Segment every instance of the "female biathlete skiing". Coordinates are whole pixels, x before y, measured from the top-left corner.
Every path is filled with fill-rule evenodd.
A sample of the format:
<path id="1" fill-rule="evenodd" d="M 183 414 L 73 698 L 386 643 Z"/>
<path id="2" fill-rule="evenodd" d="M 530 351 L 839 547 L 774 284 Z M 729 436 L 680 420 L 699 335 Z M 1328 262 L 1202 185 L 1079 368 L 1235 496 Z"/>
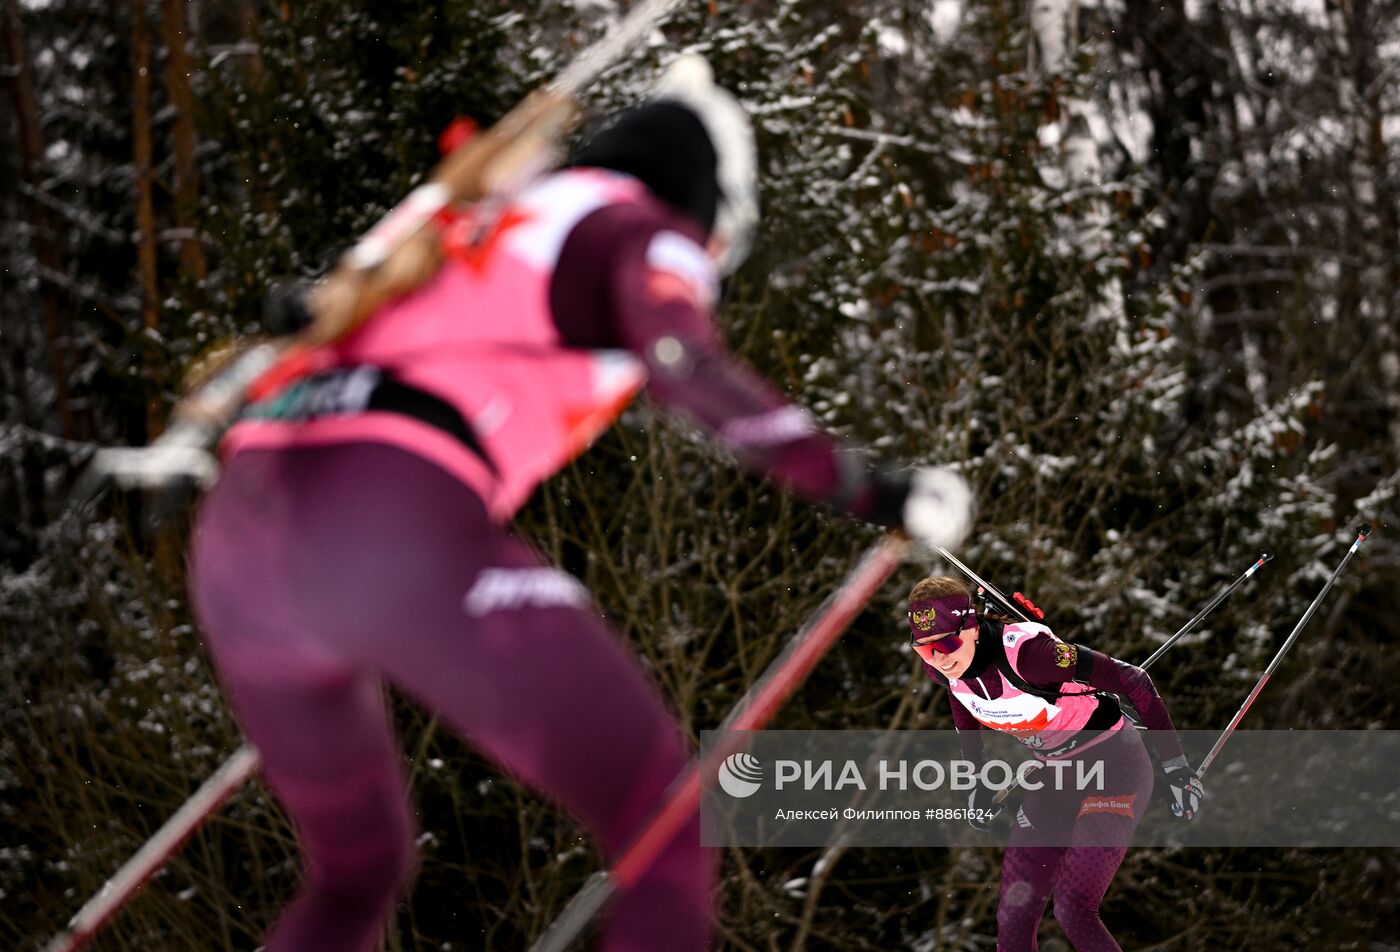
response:
<path id="1" fill-rule="evenodd" d="M 931 679 L 946 683 L 964 757 L 979 765 L 983 762 L 983 728 L 1009 732 L 1045 762 L 1061 759 L 1102 763 L 1104 784 L 1084 791 L 1074 781 L 1077 771 L 1065 771 L 1063 785 L 1052 782 L 1047 768 L 1038 789 L 1027 791 L 1013 818 L 1001 876 L 997 952 L 1033 952 L 1037 947 L 1037 930 L 1052 893 L 1056 919 L 1078 952 L 1118 952 L 1120 948 L 1100 919 L 1099 908 L 1154 789 L 1152 765 L 1139 734 L 1124 717 L 1116 694 L 1127 698 L 1149 729 L 1171 792 L 1173 814 L 1192 819 L 1204 797 L 1203 787 L 1184 755 L 1169 714 L 1145 671 L 1083 646 L 1064 643 L 1045 625 L 977 612 L 967 585 L 957 579 L 935 575 L 917 583 L 908 597 L 912 644 Z M 985 831 L 997 808 L 992 790 L 978 786 L 969 799 L 970 822 Z"/>
<path id="2" fill-rule="evenodd" d="M 445 264 L 423 287 L 391 303 L 322 354 L 317 371 L 253 406 L 220 446 L 227 465 L 199 515 L 192 547 L 192 593 L 208 647 L 241 726 L 261 755 L 266 780 L 296 825 L 306 863 L 301 891 L 266 941 L 270 952 L 349 952 L 372 949 L 413 867 L 414 833 L 402 764 L 380 690 L 386 680 L 427 706 L 503 769 L 579 817 L 609 857 L 629 842 L 687 760 L 686 744 L 662 697 L 579 583 L 508 532 L 507 523 L 536 485 L 581 451 L 641 389 L 706 426 L 742 459 L 802 495 L 934 544 L 954 544 L 969 524 L 970 496 L 962 480 L 945 470 L 887 473 L 834 446 L 813 421 L 727 353 L 711 322 L 719 275 L 742 260 L 757 214 L 752 130 L 736 99 L 712 84 L 707 64 L 692 58 L 668 74 L 656 98 L 623 115 L 586 144 L 572 166 L 535 182 L 496 215 L 484 239 L 467 211 L 441 225 Z M 642 879 L 615 904 L 602 943 L 610 950 L 700 950 L 709 937 L 713 857 L 699 846 L 698 821 L 680 833 Z"/>

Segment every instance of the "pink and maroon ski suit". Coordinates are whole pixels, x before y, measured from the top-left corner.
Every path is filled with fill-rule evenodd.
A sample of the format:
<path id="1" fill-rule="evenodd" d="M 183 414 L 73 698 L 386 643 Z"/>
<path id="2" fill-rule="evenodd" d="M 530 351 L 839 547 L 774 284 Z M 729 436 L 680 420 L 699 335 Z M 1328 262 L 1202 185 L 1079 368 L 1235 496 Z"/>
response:
<path id="1" fill-rule="evenodd" d="M 348 952 L 372 948 L 413 866 L 415 832 L 398 748 L 385 712 L 380 685 L 388 681 L 429 708 L 506 771 L 579 817 L 610 857 L 630 841 L 687 760 L 687 747 L 660 693 L 580 585 L 507 531 L 506 523 L 535 487 L 583 449 L 641 389 L 712 430 L 736 455 L 803 495 L 880 522 L 899 510 L 899 490 L 832 444 L 810 418 L 727 353 L 711 323 L 718 282 L 698 229 L 625 175 L 578 168 L 542 179 L 505 210 L 484 242 L 461 241 L 470 221 L 445 226 L 446 265 L 424 287 L 384 308 L 345 340 L 321 353 L 316 372 L 254 406 L 224 441 L 225 471 L 199 513 L 192 549 L 192 592 L 207 644 L 240 723 L 262 756 L 266 779 L 297 826 L 305 858 L 304 886 L 267 941 L 271 952 Z M 694 823 L 612 909 L 602 940 L 609 950 L 699 950 L 708 942 L 714 858 L 702 850 Z"/>
<path id="2" fill-rule="evenodd" d="M 1099 908 L 1150 800 L 1154 777 L 1151 761 L 1136 730 L 1123 716 L 1117 700 L 1105 692 L 1124 696 L 1138 710 L 1164 764 L 1182 758 L 1182 749 L 1165 706 L 1145 671 L 1086 647 L 1064 643 L 1046 626 L 1034 623 L 991 623 L 983 620 L 973 664 L 957 679 L 947 679 L 926 663 L 928 677 L 948 685 L 951 710 L 966 758 L 980 763 L 983 757 L 982 730 L 1005 730 L 1032 749 L 1041 760 L 1074 758 L 1102 762 L 1106 789 L 1090 795 L 1045 784 L 1025 796 L 1013 817 L 1001 874 L 997 952 L 1035 952 L 1040 921 L 1053 895 L 1055 918 L 1078 952 L 1119 952 L 1120 948 L 1100 919 Z"/>

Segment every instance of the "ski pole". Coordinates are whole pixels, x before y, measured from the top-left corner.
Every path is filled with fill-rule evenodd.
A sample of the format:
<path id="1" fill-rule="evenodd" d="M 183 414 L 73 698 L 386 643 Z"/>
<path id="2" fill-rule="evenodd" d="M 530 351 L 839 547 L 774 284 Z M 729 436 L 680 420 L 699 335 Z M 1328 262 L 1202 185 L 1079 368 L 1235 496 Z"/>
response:
<path id="1" fill-rule="evenodd" d="M 49 943 L 45 952 L 76 952 L 84 947 L 105 924 L 182 845 L 208 817 L 257 772 L 259 765 L 259 756 L 254 748 L 246 744 L 237 750 L 103 886 L 72 918 L 65 929 Z"/>
<path id="2" fill-rule="evenodd" d="M 1165 642 L 1138 667 L 1145 670 L 1157 660 L 1169 648 L 1198 624 L 1237 588 L 1274 556 L 1270 551 L 1264 550 L 1256 561 L 1238 578 L 1226 588 L 1220 592 L 1178 631 Z"/>
<path id="3" fill-rule="evenodd" d="M 858 612 L 897 567 L 908 542 L 893 532 L 871 549 L 745 695 L 719 729 L 723 731 L 756 730 L 766 723 L 812 670 Z M 256 773 L 260 761 L 253 747 L 245 745 L 235 752 L 118 872 L 73 916 L 65 930 L 46 947 L 46 952 L 78 952 L 132 896 L 229 797 Z M 537 945 L 534 949 L 566 948 L 616 890 L 627 887 L 642 875 L 698 806 L 703 767 L 718 767 L 714 753 L 702 763 L 694 762 L 673 785 L 674 795 L 625 852 L 612 872 L 596 874 L 541 938 L 544 943 L 558 929 L 560 945 Z"/>
<path id="4" fill-rule="evenodd" d="M 1303 629 L 1341 574 L 1347 564 L 1373 529 L 1369 524 L 1363 524 L 1357 528 L 1357 538 L 1272 660 L 1261 677 L 1202 762 L 1197 774 L 1203 777 L 1223 747 Z"/>
<path id="5" fill-rule="evenodd" d="M 871 548 L 744 695 L 719 727 L 720 733 L 760 730 L 798 687 L 899 564 L 908 543 L 900 533 L 889 533 Z M 619 856 L 611 870 L 597 871 L 532 945 L 529 952 L 563 952 L 580 937 L 608 900 L 617 892 L 635 884 L 698 810 L 707 778 L 714 777 L 723 758 L 733 752 L 728 746 L 719 745 L 694 759 L 673 782 L 660 808 Z"/>
<path id="6" fill-rule="evenodd" d="M 1144 671 L 1164 654 L 1166 650 L 1195 627 L 1212 611 L 1268 561 L 1274 557 L 1269 550 L 1264 550 L 1256 561 L 1239 577 L 1224 589 L 1216 594 L 1204 607 L 1139 666 Z M 1019 780 L 997 794 L 994 803 L 1004 803 L 1019 787 Z"/>

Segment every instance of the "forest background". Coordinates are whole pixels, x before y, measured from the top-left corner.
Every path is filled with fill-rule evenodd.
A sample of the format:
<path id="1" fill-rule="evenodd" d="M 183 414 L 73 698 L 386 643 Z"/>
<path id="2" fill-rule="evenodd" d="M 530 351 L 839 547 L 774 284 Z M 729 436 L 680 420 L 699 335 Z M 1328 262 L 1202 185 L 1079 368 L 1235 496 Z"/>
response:
<path id="1" fill-rule="evenodd" d="M 686 5 L 649 47 L 607 75 L 589 97 L 595 117 L 634 99 L 677 48 L 702 50 L 755 115 L 766 214 L 753 258 L 727 285 L 720 321 L 732 346 L 840 433 L 892 458 L 961 465 L 981 500 L 978 530 L 961 555 L 1004 588 L 1028 591 L 1063 636 L 1128 659 L 1142 658 L 1268 546 L 1277 559 L 1152 671 L 1181 728 L 1222 727 L 1366 518 L 1378 529 L 1249 715 L 1252 728 L 1393 728 L 1400 705 L 1400 543 L 1394 536 L 1400 475 L 1400 9 L 1398 0 L 852 0 L 712 0 Z M 90 522 L 64 517 L 68 489 L 95 446 L 143 443 L 159 430 L 190 366 L 213 344 L 258 328 L 266 285 L 280 276 L 316 274 L 433 165 L 436 135 L 459 113 L 489 123 L 613 21 L 613 3 L 438 0 L 0 0 L 5 95 L 0 130 L 0 945 L 36 949 L 239 742 L 200 648 L 183 589 L 183 525 L 146 534 L 137 497 L 113 500 Z M 654 674 L 691 736 L 714 725 L 876 532 L 791 500 L 643 404 L 531 501 L 519 528 L 584 582 Z M 395 704 L 423 826 L 421 872 L 385 943 L 388 950 L 518 948 L 540 930 L 599 861 L 577 826 L 500 775 L 417 708 Z M 1211 850 L 1131 852 L 1103 910 L 1126 949 L 1400 949 L 1400 856 L 1390 850 Z M 719 931 L 726 949 L 991 949 L 999 849 L 728 850 L 724 864 Z M 252 948 L 298 877 L 293 833 L 257 784 L 243 791 L 115 922 L 95 948 Z M 783 728 L 949 728 L 947 705 L 903 647 L 900 596 L 930 565 L 910 565 L 876 600 L 777 721 Z"/>

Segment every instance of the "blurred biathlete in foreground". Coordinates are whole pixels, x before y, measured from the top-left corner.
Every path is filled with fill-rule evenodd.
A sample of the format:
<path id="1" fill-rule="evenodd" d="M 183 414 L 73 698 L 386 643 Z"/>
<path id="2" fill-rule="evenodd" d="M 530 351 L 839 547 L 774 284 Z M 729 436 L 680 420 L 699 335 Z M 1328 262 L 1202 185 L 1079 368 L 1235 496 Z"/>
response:
<path id="1" fill-rule="evenodd" d="M 1148 675 L 1142 669 L 1083 646 L 1064 643 L 1045 625 L 977 612 L 967 586 L 958 579 L 934 575 L 915 584 L 909 599 L 911 642 L 931 680 L 946 682 L 964 757 L 980 766 L 983 761 L 983 728 L 1009 732 L 1043 761 L 1077 760 L 1103 763 L 1103 789 L 1078 790 L 1068 770 L 1061 790 L 1045 775 L 1038 789 L 1027 792 L 1014 817 L 1001 873 L 997 952 L 1033 952 L 1037 947 L 1037 930 L 1052 893 L 1055 918 L 1078 952 L 1119 952 L 1120 948 L 1100 919 L 1099 908 L 1152 794 L 1153 767 L 1139 734 L 1124 717 L 1116 695 L 1126 696 L 1150 731 L 1171 791 L 1173 814 L 1192 819 L 1205 795 L 1202 784 L 1186 759 L 1169 714 Z M 992 789 L 977 787 L 969 799 L 970 823 L 985 831 L 997 809 Z"/>
<path id="2" fill-rule="evenodd" d="M 306 861 L 302 889 L 267 939 L 272 952 L 349 952 L 372 949 L 412 870 L 415 838 L 401 760 L 383 702 L 383 679 L 417 699 L 509 773 L 579 817 L 610 857 L 630 840 L 688 759 L 685 742 L 661 695 L 576 581 L 509 533 L 506 523 L 535 487 L 583 449 L 644 386 L 659 403 L 694 417 L 744 460 L 806 497 L 934 544 L 955 545 L 969 522 L 970 496 L 960 477 L 942 470 L 887 473 L 834 446 L 812 421 L 727 353 L 711 323 L 719 276 L 742 260 L 757 213 L 752 130 L 736 100 L 713 85 L 705 62 L 689 57 L 666 75 L 654 99 L 623 115 L 584 146 L 572 167 L 536 181 L 493 219 L 483 240 L 468 210 L 441 229 L 446 263 L 423 287 L 383 308 L 358 330 L 325 351 L 317 371 L 252 407 L 224 439 L 224 476 L 201 507 L 192 548 L 193 595 L 209 649 L 242 728 L 261 754 L 266 780 L 295 822 Z M 699 950 L 709 937 L 714 858 L 699 846 L 698 821 L 686 828 L 613 910 L 603 942 L 611 950 Z"/>

